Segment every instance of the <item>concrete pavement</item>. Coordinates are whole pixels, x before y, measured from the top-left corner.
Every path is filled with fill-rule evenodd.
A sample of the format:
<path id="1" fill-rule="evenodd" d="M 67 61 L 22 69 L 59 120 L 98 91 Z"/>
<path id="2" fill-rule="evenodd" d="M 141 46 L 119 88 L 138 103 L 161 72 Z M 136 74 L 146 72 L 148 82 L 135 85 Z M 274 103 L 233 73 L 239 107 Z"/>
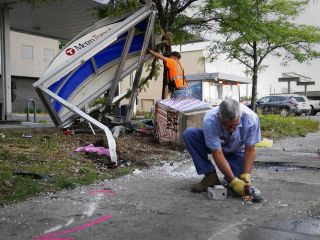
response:
<path id="1" fill-rule="evenodd" d="M 263 193 L 265 201 L 261 203 L 249 205 L 245 204 L 241 198 L 230 197 L 223 201 L 209 200 L 205 193 L 200 194 L 190 193 L 191 184 L 200 180 L 202 176 L 197 176 L 190 158 L 186 156 L 185 161 L 168 163 L 141 172 L 137 169 L 133 174 L 93 185 L 55 194 L 46 194 L 17 205 L 0 208 L 0 219 L 1 239 L 10 240 L 26 239 L 45 240 L 71 240 L 131 239 L 171 239 L 178 240 L 199 239 L 210 240 L 257 239 L 261 240 L 320 239 L 320 204 L 319 200 L 320 192 L 320 157 L 319 153 L 320 141 L 320 133 L 315 133 L 303 138 L 292 138 L 275 142 L 272 148 L 259 149 L 256 164 L 252 174 L 254 183 Z"/>
<path id="2" fill-rule="evenodd" d="M 49 115 L 47 114 L 37 114 L 36 116 L 36 120 L 34 123 L 34 115 L 32 114 L 29 115 L 29 119 L 27 118 L 27 114 L 21 114 L 13 113 L 11 119 L 12 120 L 4 121 L 0 121 L 0 129 L 6 129 L 27 128 L 42 128 L 55 127 Z"/>

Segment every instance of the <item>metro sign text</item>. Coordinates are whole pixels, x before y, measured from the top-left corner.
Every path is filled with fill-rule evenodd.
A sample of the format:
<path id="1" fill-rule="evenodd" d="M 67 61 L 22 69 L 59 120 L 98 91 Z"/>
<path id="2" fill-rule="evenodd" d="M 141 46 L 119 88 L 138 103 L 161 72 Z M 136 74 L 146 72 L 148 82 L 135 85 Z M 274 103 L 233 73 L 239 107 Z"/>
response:
<path id="1" fill-rule="evenodd" d="M 77 52 L 78 52 L 84 49 L 94 43 L 103 36 L 111 30 L 112 28 L 109 27 L 109 28 L 102 32 L 101 33 L 92 35 L 89 40 L 84 41 L 77 43 L 72 47 L 67 48 L 65 51 L 66 55 L 71 56 L 75 54 L 77 50 Z"/>

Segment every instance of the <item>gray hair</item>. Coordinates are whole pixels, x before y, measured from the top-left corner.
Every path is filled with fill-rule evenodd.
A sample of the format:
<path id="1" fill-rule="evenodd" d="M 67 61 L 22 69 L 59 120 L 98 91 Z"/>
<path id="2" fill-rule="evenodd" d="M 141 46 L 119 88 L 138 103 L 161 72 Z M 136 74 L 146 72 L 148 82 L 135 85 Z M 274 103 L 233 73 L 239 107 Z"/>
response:
<path id="1" fill-rule="evenodd" d="M 229 99 L 225 99 L 219 106 L 218 115 L 220 119 L 224 119 L 230 121 L 231 121 L 241 116 L 241 111 L 239 102 L 235 101 L 237 100 Z"/>

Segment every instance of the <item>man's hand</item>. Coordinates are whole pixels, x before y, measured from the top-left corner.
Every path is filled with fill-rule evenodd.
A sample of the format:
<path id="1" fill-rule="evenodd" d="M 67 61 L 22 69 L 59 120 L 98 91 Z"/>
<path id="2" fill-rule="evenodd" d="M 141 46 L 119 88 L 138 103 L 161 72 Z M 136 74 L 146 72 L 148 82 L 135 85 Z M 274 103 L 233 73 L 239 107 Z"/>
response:
<path id="1" fill-rule="evenodd" d="M 249 173 L 244 173 L 240 175 L 240 179 L 244 181 L 245 183 L 246 181 L 246 185 L 251 185 L 252 184 L 251 181 L 251 177 Z"/>
<path id="2" fill-rule="evenodd" d="M 167 61 L 165 60 L 169 59 L 162 54 L 158 52 L 151 50 L 153 49 L 148 48 L 147 50 L 147 54 L 148 53 L 159 59 L 164 60 L 162 61 Z"/>
<path id="3" fill-rule="evenodd" d="M 245 190 L 246 182 L 245 182 L 242 180 L 236 177 L 229 183 L 229 184 L 235 192 L 239 194 L 241 196 L 245 196 Z"/>

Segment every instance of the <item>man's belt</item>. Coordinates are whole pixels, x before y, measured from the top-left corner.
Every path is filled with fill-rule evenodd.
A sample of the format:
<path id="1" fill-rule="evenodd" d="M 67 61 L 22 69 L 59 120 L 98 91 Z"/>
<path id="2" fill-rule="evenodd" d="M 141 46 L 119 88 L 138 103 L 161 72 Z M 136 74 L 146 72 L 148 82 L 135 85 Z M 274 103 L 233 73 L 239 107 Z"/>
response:
<path id="1" fill-rule="evenodd" d="M 186 87 L 182 87 L 178 88 L 175 88 L 175 90 L 186 90 L 188 88 Z"/>

